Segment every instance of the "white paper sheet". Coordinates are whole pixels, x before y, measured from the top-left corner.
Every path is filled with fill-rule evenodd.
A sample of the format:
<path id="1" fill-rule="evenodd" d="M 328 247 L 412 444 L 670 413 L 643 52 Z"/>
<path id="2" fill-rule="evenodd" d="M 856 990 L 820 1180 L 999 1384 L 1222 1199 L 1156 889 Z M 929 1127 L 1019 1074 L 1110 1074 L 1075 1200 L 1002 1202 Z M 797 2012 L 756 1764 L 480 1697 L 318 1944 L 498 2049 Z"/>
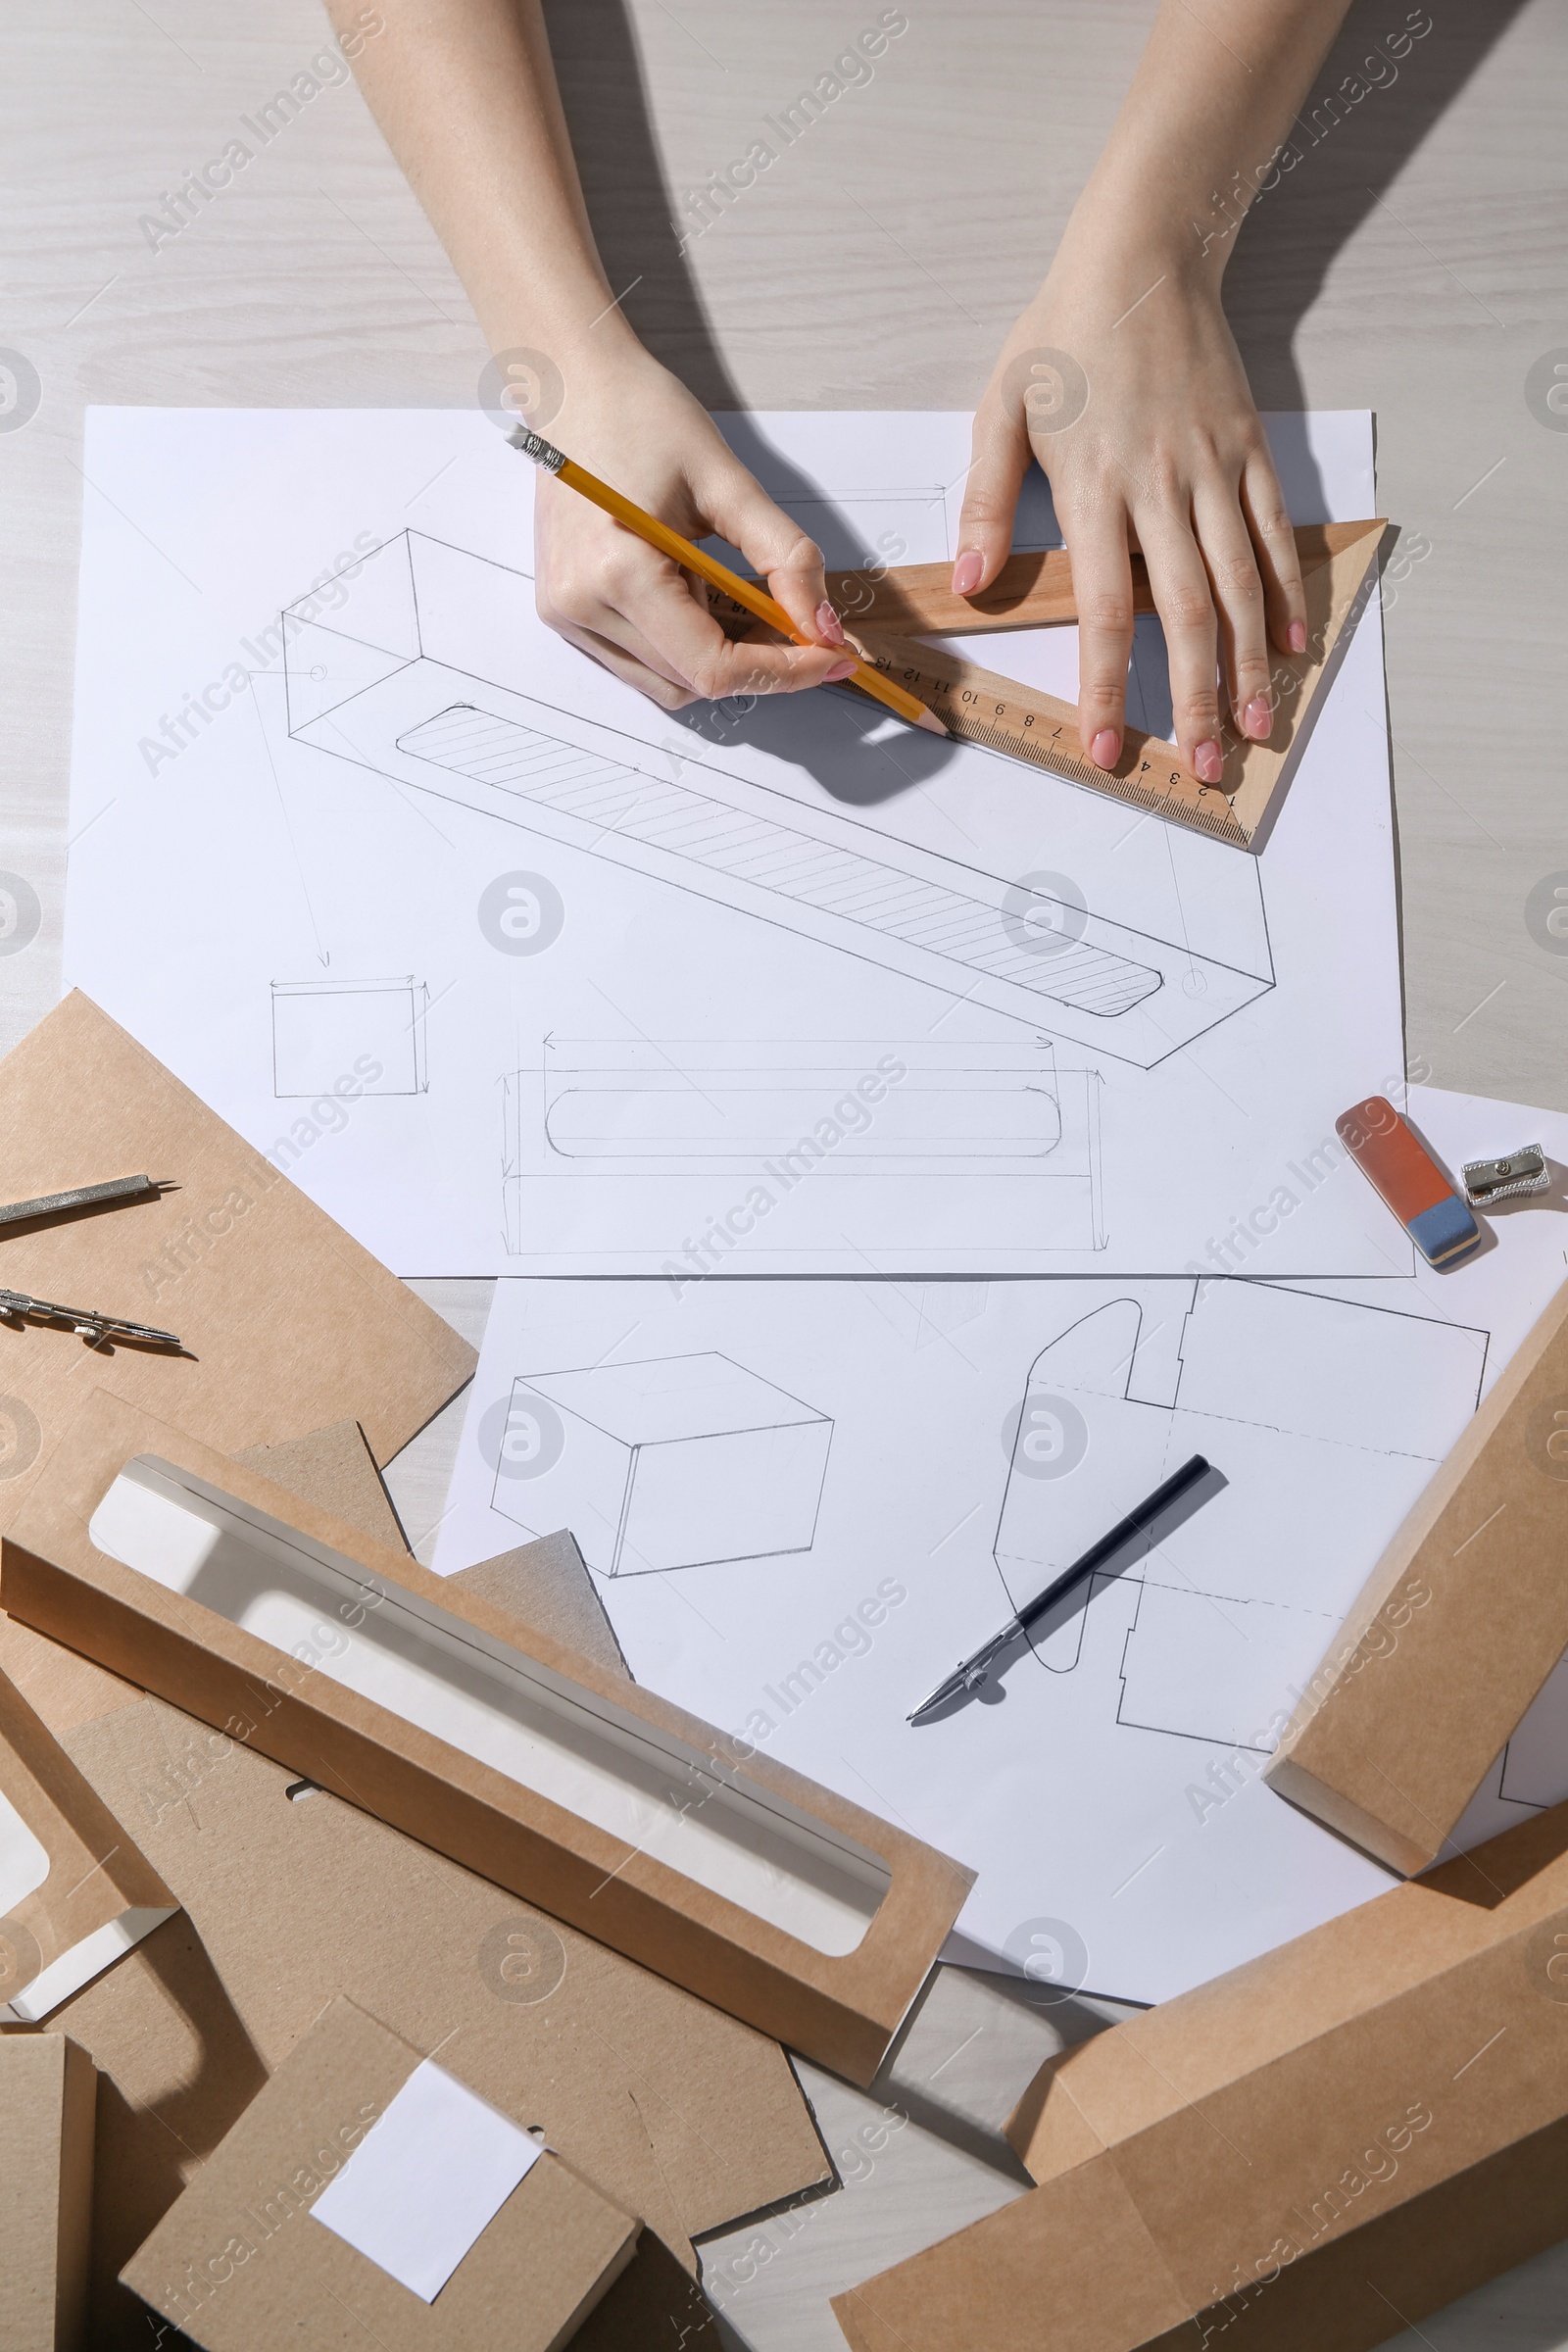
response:
<path id="1" fill-rule="evenodd" d="M 533 474 L 481 413 L 91 411 L 88 420 L 66 971 L 389 1264 L 404 1272 L 1093 1272 L 1185 1268 L 1243 1230 L 1255 1272 L 1383 1274 L 1391 1260 L 1320 1167 L 1336 1114 L 1400 1069 L 1399 999 L 1379 611 L 1364 614 L 1266 853 L 1257 860 L 1001 758 L 910 732 L 849 692 L 665 717 L 539 625 L 528 576 Z M 969 439 L 962 416 L 856 414 L 725 418 L 741 451 L 841 564 L 951 555 Z M 1289 498 L 1298 519 L 1374 512 L 1370 418 L 1350 413 L 1271 420 Z M 996 636 L 978 650 L 996 667 L 1073 693 L 1072 630 Z M 1140 624 L 1132 713 L 1168 726 L 1159 633 Z M 1019 543 L 1055 536 L 1038 476 Z"/>
<path id="2" fill-rule="evenodd" d="M 1257 1776 L 1278 1730 L 1390 1536 L 1566 1271 L 1568 1119 L 1413 1089 L 1411 1116 L 1450 1163 L 1540 1139 L 1557 1162 L 1552 1197 L 1496 1213 L 1483 1254 L 1446 1275 L 1306 1286 L 1182 1280 L 703 1283 L 677 1297 L 663 1284 L 536 1280 L 502 1283 L 491 1315 L 436 1561 L 446 1573 L 566 1522 L 574 1529 L 637 1678 L 906 1826 L 980 1871 L 951 1954 L 1145 2001 L 1165 1998 L 1381 1890 L 1386 1874 L 1268 1791 Z M 906 1716 L 949 1669 L 1195 1450 L 1228 1481 L 1153 1550 L 1064 1604 L 988 1702 L 912 1730 Z M 1495 1820 L 1568 1793 L 1568 1692 L 1547 1693 L 1515 1743 Z M 1325 1179 L 1386 1244 L 1399 1229 L 1346 1158 Z"/>
<path id="3" fill-rule="evenodd" d="M 311 2209 L 311 2216 L 430 2305 L 461 2263 L 544 2150 L 515 2124 L 429 2058 L 416 2068 Z"/>

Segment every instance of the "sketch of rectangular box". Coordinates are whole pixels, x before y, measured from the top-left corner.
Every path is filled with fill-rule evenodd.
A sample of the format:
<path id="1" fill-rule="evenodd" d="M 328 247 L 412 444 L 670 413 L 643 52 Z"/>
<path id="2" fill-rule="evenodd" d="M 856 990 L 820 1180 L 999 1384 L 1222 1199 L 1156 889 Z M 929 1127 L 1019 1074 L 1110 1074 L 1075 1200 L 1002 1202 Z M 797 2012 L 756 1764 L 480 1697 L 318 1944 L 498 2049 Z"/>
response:
<path id="1" fill-rule="evenodd" d="M 761 1184 L 780 1198 L 808 1173 L 840 1180 L 865 1175 L 924 1177 L 1027 1176 L 1038 1188 L 1038 1233 L 1042 1246 L 1078 1250 L 1103 1247 L 1099 1072 L 1059 1069 L 1049 1039 L 1027 1046 L 833 1041 L 732 1043 L 562 1039 L 543 1040 L 540 1067 L 503 1078 L 503 1201 L 508 1249 L 515 1256 L 527 1251 L 524 1195 L 530 1180 L 721 1174 Z"/>
<path id="2" fill-rule="evenodd" d="M 361 980 L 330 979 L 271 984 L 274 1096 L 282 1100 L 327 1096 L 412 1096 L 427 1091 L 424 1027 L 429 992 L 425 985 L 407 975 L 396 978 Z"/>
<path id="3" fill-rule="evenodd" d="M 497 1448 L 493 1507 L 532 1533 L 569 1527 L 589 1566 L 607 1578 L 807 1552 L 813 1541 L 833 1429 L 832 1419 L 715 1350 L 692 1355 L 533 1374 L 516 1378 Z"/>
<path id="4" fill-rule="evenodd" d="M 695 738 L 688 758 L 537 699 L 525 650 L 538 640 L 531 580 L 518 571 L 412 532 L 368 557 L 326 626 L 309 597 L 283 612 L 290 735 L 389 778 L 766 922 L 1054 1035 L 1091 1045 L 1137 1067 L 1151 1068 L 1268 992 L 1275 985 L 1255 873 L 1219 888 L 1219 904 L 1182 905 L 1177 937 L 1117 921 L 1094 903 L 1097 890 L 1120 888 L 1106 858 L 1096 866 L 1107 879 L 1052 896 L 1055 875 L 1010 879 L 904 836 L 826 793 L 757 780 L 711 763 Z"/>

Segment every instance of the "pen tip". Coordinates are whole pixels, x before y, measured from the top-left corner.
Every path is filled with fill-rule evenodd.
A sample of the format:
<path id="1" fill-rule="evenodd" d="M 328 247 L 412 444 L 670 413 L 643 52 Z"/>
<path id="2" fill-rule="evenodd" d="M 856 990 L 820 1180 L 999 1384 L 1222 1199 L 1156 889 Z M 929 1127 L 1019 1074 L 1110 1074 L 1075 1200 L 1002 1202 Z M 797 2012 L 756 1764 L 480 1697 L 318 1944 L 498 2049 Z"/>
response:
<path id="1" fill-rule="evenodd" d="M 934 734 L 944 739 L 948 739 L 949 731 L 940 718 L 931 710 L 924 710 L 915 723 L 923 730 Z"/>

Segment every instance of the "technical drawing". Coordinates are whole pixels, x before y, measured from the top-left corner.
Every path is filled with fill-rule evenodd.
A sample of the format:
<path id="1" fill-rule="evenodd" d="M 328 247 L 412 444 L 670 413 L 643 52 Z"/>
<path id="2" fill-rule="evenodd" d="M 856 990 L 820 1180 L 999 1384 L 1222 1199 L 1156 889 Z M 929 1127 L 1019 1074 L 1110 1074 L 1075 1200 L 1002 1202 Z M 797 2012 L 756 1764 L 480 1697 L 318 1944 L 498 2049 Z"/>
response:
<path id="1" fill-rule="evenodd" d="M 279 1100 L 330 1096 L 411 1096 L 426 1092 L 425 1021 L 429 989 L 411 975 L 381 979 L 326 979 L 271 983 L 273 1092 Z"/>
<path id="2" fill-rule="evenodd" d="M 532 1374 L 515 1379 L 498 1453 L 492 1507 L 534 1534 L 569 1527 L 589 1566 L 607 1578 L 807 1552 L 813 1542 L 834 1424 L 830 1418 L 715 1350 L 690 1355 Z"/>
<path id="3" fill-rule="evenodd" d="M 788 1191 L 808 1172 L 840 1179 L 881 1171 L 923 1176 L 1029 1175 L 1036 1188 L 1038 1246 L 1078 1250 L 1102 1248 L 1099 1074 L 1081 1069 L 1059 1071 L 1048 1038 L 1026 1048 L 837 1041 L 718 1045 L 691 1040 L 587 1041 L 550 1037 L 543 1041 L 539 1068 L 508 1073 L 503 1082 L 503 1203 L 509 1251 L 525 1253 L 525 1187 L 538 1177 L 603 1178 L 714 1173 Z"/>
<path id="4" fill-rule="evenodd" d="M 1011 880 L 911 841 L 829 798 L 732 773 L 710 762 L 694 737 L 691 758 L 663 751 L 535 698 L 520 650 L 537 629 L 527 576 L 416 533 L 404 533 L 369 558 L 329 627 L 294 609 L 284 612 L 289 727 L 295 738 L 382 774 L 860 958 L 967 1002 L 1148 1069 L 1274 987 L 1254 874 L 1245 921 L 1181 908 L 1178 937 L 1165 939 L 1052 894 L 1048 879 Z M 1218 921 L 1225 952 L 1205 950 L 1205 918 Z"/>
<path id="5" fill-rule="evenodd" d="M 1117 1659 L 1096 1650 L 1115 1721 L 1128 1729 L 1268 1749 L 1330 1639 L 1339 1609 L 1328 1600 L 1336 1563 L 1323 1554 L 1321 1494 L 1333 1494 L 1349 1535 L 1399 1521 L 1411 1460 L 1441 1460 L 1432 1433 L 1459 1429 L 1479 1399 L 1486 1333 L 1266 1283 L 1163 1280 L 1101 1300 L 1058 1332 L 1029 1367 L 992 1553 L 1010 1605 L 1019 1607 L 1194 1452 L 1206 1456 L 1225 1483 L 1195 1513 L 1067 1596 L 1029 1640 L 1037 1660 L 1056 1675 L 1088 1667 L 1086 1636 L 1095 1598 L 1116 1583 L 1128 1588 L 1131 1618 Z"/>

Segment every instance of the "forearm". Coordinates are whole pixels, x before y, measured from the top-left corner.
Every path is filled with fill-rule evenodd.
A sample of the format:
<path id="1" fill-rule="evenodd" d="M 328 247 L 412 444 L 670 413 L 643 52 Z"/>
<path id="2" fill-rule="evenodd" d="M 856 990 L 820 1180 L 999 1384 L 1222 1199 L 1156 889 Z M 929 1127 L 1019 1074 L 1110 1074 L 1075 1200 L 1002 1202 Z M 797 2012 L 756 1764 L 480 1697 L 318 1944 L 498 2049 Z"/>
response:
<path id="1" fill-rule="evenodd" d="M 455 266 L 492 349 L 525 345 L 545 350 L 564 370 L 594 330 L 594 351 L 607 359 L 631 336 L 617 313 L 607 314 L 612 299 L 589 224 L 552 66 L 540 0 L 377 0 L 386 33 L 361 47 L 353 65 L 366 99 Z M 359 0 L 326 0 L 327 13 L 340 32 L 350 24 Z"/>
<path id="2" fill-rule="evenodd" d="M 1348 12 L 1348 0 L 1164 0 L 1114 127 L 1063 237 L 1060 259 L 1107 276 L 1123 257 L 1136 273 L 1152 261 L 1189 281 L 1208 280 L 1216 287 L 1235 244 L 1235 230 L 1264 180 Z M 1144 291 L 1130 282 L 1104 285 L 1110 299 L 1132 302 Z"/>

